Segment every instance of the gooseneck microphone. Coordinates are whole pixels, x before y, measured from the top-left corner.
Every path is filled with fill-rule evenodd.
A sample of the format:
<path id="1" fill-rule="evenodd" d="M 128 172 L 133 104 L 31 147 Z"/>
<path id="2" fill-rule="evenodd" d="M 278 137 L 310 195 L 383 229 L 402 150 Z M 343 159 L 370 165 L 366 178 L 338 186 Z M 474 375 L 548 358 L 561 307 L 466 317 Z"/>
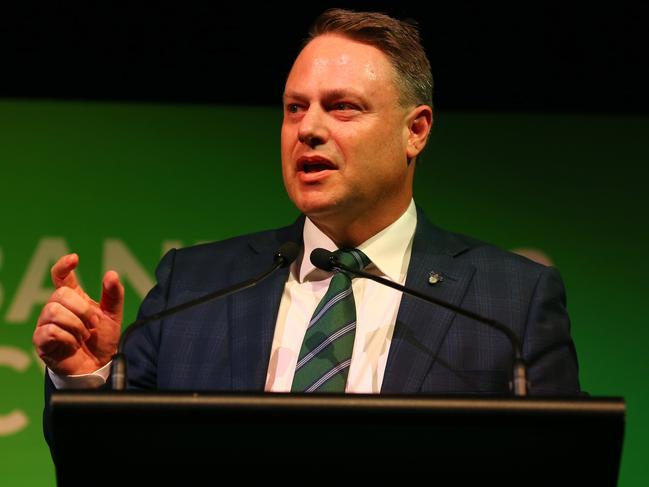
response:
<path id="1" fill-rule="evenodd" d="M 111 369 L 112 389 L 117 390 L 124 390 L 126 386 L 126 380 L 127 376 L 125 355 L 123 349 L 128 337 L 136 330 L 152 322 L 215 299 L 221 298 L 254 286 L 272 274 L 278 269 L 287 267 L 296 259 L 300 251 L 300 246 L 293 242 L 285 242 L 274 255 L 273 264 L 269 269 L 258 275 L 240 283 L 210 293 L 198 298 L 151 315 L 140 318 L 127 327 L 120 337 L 117 353 L 112 358 L 113 362 Z"/>
<path id="2" fill-rule="evenodd" d="M 513 357 L 513 364 L 512 387 L 514 395 L 522 397 L 527 395 L 526 365 L 523 359 L 520 339 L 511 329 L 497 321 L 482 316 L 454 305 L 411 289 L 381 277 L 348 267 L 337 258 L 334 253 L 322 248 L 316 248 L 311 252 L 310 259 L 314 266 L 325 271 L 344 271 L 353 275 L 369 279 L 430 303 L 435 304 L 498 330 L 508 337 L 512 347 Z"/>

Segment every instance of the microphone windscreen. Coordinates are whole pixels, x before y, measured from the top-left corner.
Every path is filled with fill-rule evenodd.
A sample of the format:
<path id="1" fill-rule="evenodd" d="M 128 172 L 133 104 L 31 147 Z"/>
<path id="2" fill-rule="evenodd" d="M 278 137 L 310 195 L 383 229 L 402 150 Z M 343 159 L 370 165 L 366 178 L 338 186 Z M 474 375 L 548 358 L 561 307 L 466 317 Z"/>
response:
<path id="1" fill-rule="evenodd" d="M 317 248 L 312 251 L 310 258 L 313 265 L 318 268 L 327 271 L 331 271 L 334 269 L 334 265 L 332 261 L 332 257 L 333 253 L 325 249 L 321 248 Z"/>
<path id="2" fill-rule="evenodd" d="M 294 242 L 289 241 L 284 243 L 279 249 L 275 255 L 275 259 L 276 258 L 282 259 L 282 263 L 281 267 L 286 267 L 290 265 L 297 257 L 300 251 L 300 246 Z"/>

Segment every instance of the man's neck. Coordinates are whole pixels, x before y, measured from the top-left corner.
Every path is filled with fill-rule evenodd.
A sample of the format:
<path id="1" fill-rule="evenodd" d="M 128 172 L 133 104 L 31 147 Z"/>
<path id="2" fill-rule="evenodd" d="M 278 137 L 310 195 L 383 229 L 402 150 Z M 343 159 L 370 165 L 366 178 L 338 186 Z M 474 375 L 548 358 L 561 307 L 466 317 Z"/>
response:
<path id="1" fill-rule="evenodd" d="M 395 208 L 388 213 L 376 214 L 372 217 L 369 216 L 369 212 L 352 218 L 342 216 L 338 218 L 332 217 L 322 217 L 309 215 L 310 220 L 315 224 L 317 228 L 330 238 L 339 248 L 353 248 L 357 247 L 392 224 L 402 216 L 408 208 L 410 201 L 409 199 L 403 207 Z"/>

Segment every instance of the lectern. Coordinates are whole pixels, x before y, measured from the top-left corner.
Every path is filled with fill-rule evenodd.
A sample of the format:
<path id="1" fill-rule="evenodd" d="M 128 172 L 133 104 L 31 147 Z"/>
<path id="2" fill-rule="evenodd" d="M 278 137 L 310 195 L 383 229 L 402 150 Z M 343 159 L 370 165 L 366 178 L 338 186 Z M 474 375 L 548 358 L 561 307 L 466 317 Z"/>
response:
<path id="1" fill-rule="evenodd" d="M 616 486 L 624 430 L 625 404 L 622 398 L 534 398 L 337 395 L 86 392 L 54 392 L 51 401 L 53 444 L 58 484 L 62 486 L 131 485 L 320 485 L 383 484 L 436 486 L 480 484 L 493 485 L 561 485 Z"/>

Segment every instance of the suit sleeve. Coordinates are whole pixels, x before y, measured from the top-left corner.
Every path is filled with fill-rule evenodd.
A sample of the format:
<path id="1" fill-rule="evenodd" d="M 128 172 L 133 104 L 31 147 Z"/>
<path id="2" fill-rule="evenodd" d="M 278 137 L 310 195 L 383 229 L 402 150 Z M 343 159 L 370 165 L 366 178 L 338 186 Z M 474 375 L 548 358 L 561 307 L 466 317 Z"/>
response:
<path id="1" fill-rule="evenodd" d="M 152 322 L 133 332 L 125 346 L 125 352 L 127 359 L 127 366 L 128 388 L 137 389 L 155 389 L 157 385 L 157 363 L 161 329 L 163 325 L 164 319 L 156 322 Z M 176 251 L 172 248 L 162 259 L 156 269 L 156 284 L 147 295 L 141 304 L 138 314 L 138 319 L 163 311 L 168 307 L 169 296 L 173 273 Z"/>
<path id="2" fill-rule="evenodd" d="M 549 267 L 543 269 L 537 281 L 530 305 L 523 341 L 523 353 L 528 366 L 528 377 L 531 395 L 575 395 L 580 394 L 577 357 L 575 347 L 570 334 L 570 321 L 567 313 L 565 288 L 558 271 L 554 268 Z"/>

